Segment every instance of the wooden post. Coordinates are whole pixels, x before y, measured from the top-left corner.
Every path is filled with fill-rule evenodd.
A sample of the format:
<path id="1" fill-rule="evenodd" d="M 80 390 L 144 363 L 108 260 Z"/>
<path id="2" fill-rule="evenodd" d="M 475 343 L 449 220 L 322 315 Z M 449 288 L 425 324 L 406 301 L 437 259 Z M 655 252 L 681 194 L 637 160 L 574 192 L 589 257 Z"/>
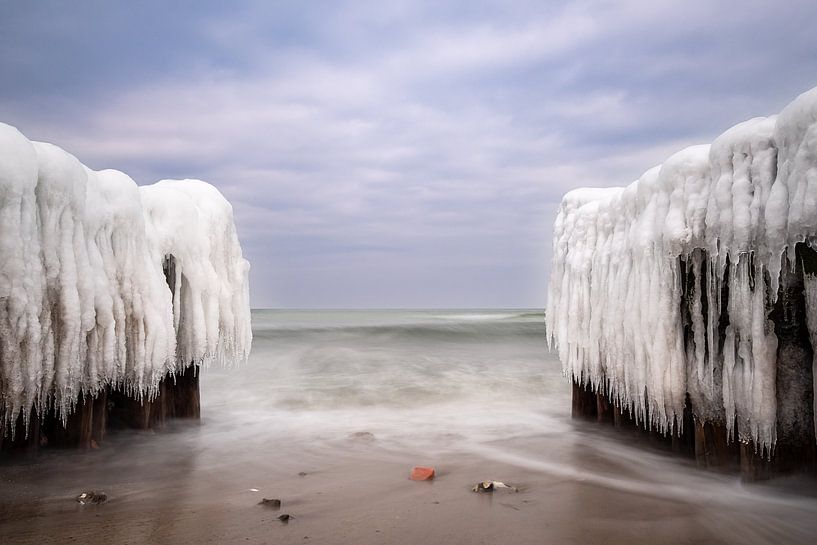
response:
<path id="1" fill-rule="evenodd" d="M 596 396 L 589 385 L 585 386 L 573 380 L 572 405 L 572 418 L 596 419 L 598 409 Z"/>
<path id="2" fill-rule="evenodd" d="M 40 427 L 41 423 L 39 417 L 34 409 L 31 409 L 28 433 L 28 438 L 25 437 L 25 429 L 21 426 L 22 437 L 25 443 L 25 451 L 27 456 L 32 457 L 36 456 L 39 451 L 41 439 L 41 432 Z"/>
<path id="3" fill-rule="evenodd" d="M 85 398 L 80 394 L 80 399 L 76 408 L 76 412 L 78 429 L 78 447 L 84 449 L 89 449 L 91 446 L 91 440 L 93 436 L 93 415 L 94 401 L 90 396 Z"/>
<path id="4" fill-rule="evenodd" d="M 682 427 L 677 421 L 673 422 L 671 438 L 671 450 L 674 452 L 683 456 L 691 457 L 695 457 L 695 425 L 690 395 L 688 393 L 685 398 L 684 412 L 681 416 L 682 422 Z"/>
<path id="5" fill-rule="evenodd" d="M 696 462 L 699 468 L 725 470 L 736 470 L 742 458 L 742 451 L 734 441 L 730 443 L 725 426 L 719 423 L 705 422 L 696 419 L 694 425 L 694 448 Z"/>
<path id="6" fill-rule="evenodd" d="M 93 402 L 93 419 L 91 431 L 91 440 L 95 442 L 97 447 L 103 443 L 105 432 L 107 426 L 108 406 L 108 390 L 105 388 L 99 392 Z"/>
<path id="7" fill-rule="evenodd" d="M 625 417 L 622 413 L 620 405 L 614 402 L 613 407 L 613 425 L 618 428 L 622 427 L 626 421 Z"/>
<path id="8" fill-rule="evenodd" d="M 14 430 L 13 439 L 11 430 L 4 427 L 0 427 L 0 457 L 33 457 L 37 455 L 40 447 L 41 438 L 40 419 L 32 407 L 30 414 L 30 421 L 27 435 L 23 417 L 19 415 L 12 425 Z"/>
<path id="9" fill-rule="evenodd" d="M 157 395 L 154 399 L 150 401 L 149 427 L 153 429 L 160 429 L 164 427 L 168 413 L 166 403 L 166 393 L 168 389 L 168 382 L 169 378 L 167 376 L 160 382 Z"/>
<path id="10" fill-rule="evenodd" d="M 615 420 L 613 405 L 609 400 L 607 396 L 604 392 L 598 392 L 596 395 L 596 403 L 597 423 L 614 424 Z"/>
<path id="11" fill-rule="evenodd" d="M 135 426 L 137 429 L 146 430 L 150 429 L 152 402 L 146 398 L 142 398 L 142 400 L 136 402 L 134 408 Z"/>
<path id="12" fill-rule="evenodd" d="M 181 418 L 199 420 L 201 415 L 200 403 L 199 372 L 198 366 L 191 364 L 180 374 L 176 376 L 175 395 L 175 418 Z"/>
<path id="13" fill-rule="evenodd" d="M 740 443 L 740 467 L 741 479 L 746 482 L 753 482 L 768 479 L 771 475 L 771 462 L 762 456 L 755 452 L 755 445 L 747 443 Z"/>
<path id="14" fill-rule="evenodd" d="M 102 444 L 107 430 L 114 428 L 159 429 L 165 426 L 167 419 L 176 418 L 199 420 L 201 414 L 198 366 L 191 362 L 182 372 L 175 376 L 168 374 L 160 383 L 158 392 L 154 400 L 131 398 L 122 390 L 109 386 L 99 391 L 94 397 L 79 395 L 74 412 L 68 416 L 65 426 L 54 410 L 39 416 L 32 408 L 28 436 L 24 424 L 24 419 L 19 416 L 13 424 L 14 438 L 12 442 L 10 431 L 0 422 L 0 453 L 18 456 L 22 454 L 35 455 L 42 443 L 50 447 L 87 448 L 97 447 Z M 163 262 L 163 270 L 171 296 L 175 295 L 178 262 L 173 255 L 166 255 Z M 588 405 L 592 397 L 594 412 L 596 400 L 592 391 L 583 393 L 583 410 L 590 410 Z M 182 287 L 185 280 L 182 275 Z"/>

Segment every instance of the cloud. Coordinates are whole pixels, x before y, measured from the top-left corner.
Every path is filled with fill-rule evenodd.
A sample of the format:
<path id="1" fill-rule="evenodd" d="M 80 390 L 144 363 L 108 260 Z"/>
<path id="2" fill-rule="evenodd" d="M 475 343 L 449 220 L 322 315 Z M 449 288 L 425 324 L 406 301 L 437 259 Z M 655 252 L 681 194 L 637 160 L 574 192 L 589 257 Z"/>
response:
<path id="1" fill-rule="evenodd" d="M 163 15 L 158 2 L 132 7 L 79 8 L 74 12 L 19 7 L 0 21 L 0 69 L 13 83 L 0 89 L 0 115 L 32 138 L 56 142 L 94 168 L 120 168 L 143 184 L 165 177 L 198 177 L 216 184 L 233 203 L 244 249 L 252 263 L 252 303 L 256 306 L 543 306 L 552 217 L 562 193 L 577 186 L 624 184 L 685 145 L 710 141 L 728 126 L 749 117 L 775 112 L 798 93 L 814 84 L 816 38 L 808 25 L 817 9 L 805 1 L 775 7 L 747 1 L 739 11 L 719 2 L 478 2 L 417 3 L 405 1 L 374 6 L 368 2 L 246 3 L 231 7 L 197 2 L 190 18 L 182 7 Z"/>

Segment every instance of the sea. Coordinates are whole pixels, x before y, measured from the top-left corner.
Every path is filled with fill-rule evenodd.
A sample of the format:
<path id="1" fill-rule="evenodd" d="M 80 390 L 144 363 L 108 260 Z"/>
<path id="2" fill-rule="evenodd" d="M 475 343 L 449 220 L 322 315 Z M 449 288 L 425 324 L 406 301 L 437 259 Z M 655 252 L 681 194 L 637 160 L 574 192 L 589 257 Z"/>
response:
<path id="1" fill-rule="evenodd" d="M 535 309 L 467 310 L 253 310 L 253 349 L 247 364 L 229 368 L 211 367 L 201 371 L 201 422 L 172 422 L 157 432 L 111 432 L 96 452 L 46 450 L 38 459 L 0 468 L 0 543 L 60 543 L 91 540 L 114 543 L 580 543 L 672 543 L 807 544 L 817 535 L 817 495 L 813 479 L 785 478 L 761 484 L 743 484 L 737 475 L 699 470 L 693 460 L 676 457 L 635 434 L 571 418 L 571 385 L 554 353 L 548 348 L 543 312 Z M 481 480 L 502 480 L 519 492 L 497 492 L 495 503 L 470 491 Z M 258 502 L 264 497 L 281 498 L 293 522 L 283 525 Z M 438 478 L 426 488 L 407 479 L 414 465 L 434 466 Z M 74 496 L 85 490 L 104 491 L 110 500 L 91 509 L 78 505 Z"/>
<path id="2" fill-rule="evenodd" d="M 352 437 L 377 438 L 378 449 L 403 451 L 407 448 L 439 451 L 481 449 L 483 444 L 499 442 L 535 430 L 556 430 L 568 424 L 563 420 L 570 407 L 570 389 L 563 377 L 558 359 L 548 350 L 542 310 L 257 310 L 252 313 L 254 337 L 250 362 L 241 369 L 207 369 L 202 376 L 202 397 L 204 422 L 229 429 L 234 422 L 243 422 L 249 433 L 275 433 L 317 448 Z"/>

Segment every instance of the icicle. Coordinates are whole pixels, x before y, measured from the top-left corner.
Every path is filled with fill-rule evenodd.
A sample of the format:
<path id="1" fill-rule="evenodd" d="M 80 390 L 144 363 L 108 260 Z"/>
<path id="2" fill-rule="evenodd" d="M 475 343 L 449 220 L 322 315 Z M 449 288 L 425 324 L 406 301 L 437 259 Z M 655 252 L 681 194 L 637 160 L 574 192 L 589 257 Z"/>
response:
<path id="1" fill-rule="evenodd" d="M 63 422 L 74 409 L 79 394 L 94 394 L 107 385 L 116 385 L 139 399 L 156 397 L 160 380 L 168 373 L 178 373 L 191 364 L 243 362 L 248 356 L 251 340 L 248 294 L 248 263 L 243 258 L 233 222 L 231 206 L 215 188 L 199 180 L 165 181 L 141 188 L 125 174 L 113 170 L 92 171 L 57 146 L 29 141 L 12 126 L 0 124 L 0 347 L 0 416 L 10 425 L 21 413 L 27 427 L 32 410 L 54 409 Z M 167 253 L 177 258 L 175 293 L 170 292 L 161 266 Z"/>
<path id="2" fill-rule="evenodd" d="M 594 389 L 605 388 L 640 420 L 649 413 L 647 425 L 665 431 L 682 418 L 685 392 L 695 396 L 702 419 L 724 419 L 730 436 L 738 429 L 742 441 L 752 441 L 761 452 L 772 452 L 776 441 L 777 405 L 775 385 L 777 339 L 768 315 L 781 283 L 783 256 L 793 261 L 796 244 L 817 235 L 817 92 L 817 88 L 796 98 L 779 116 L 753 119 L 729 129 L 709 146 L 697 146 L 681 151 L 625 188 L 581 189 L 565 194 L 554 225 L 553 258 L 546 316 L 549 342 L 558 349 L 567 376 L 588 381 Z M 817 288 L 811 275 L 806 281 L 811 335 L 817 328 Z M 690 341 L 684 346 L 684 327 L 690 327 Z"/>

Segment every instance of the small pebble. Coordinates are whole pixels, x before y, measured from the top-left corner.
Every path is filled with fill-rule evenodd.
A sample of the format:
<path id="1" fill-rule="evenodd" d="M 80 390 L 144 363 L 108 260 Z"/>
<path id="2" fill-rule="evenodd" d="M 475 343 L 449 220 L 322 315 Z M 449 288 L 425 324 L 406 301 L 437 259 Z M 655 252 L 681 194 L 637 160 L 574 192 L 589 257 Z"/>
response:
<path id="1" fill-rule="evenodd" d="M 281 499 L 273 499 L 263 498 L 259 503 L 259 505 L 263 505 L 269 507 L 273 509 L 280 509 L 282 504 Z"/>
<path id="2" fill-rule="evenodd" d="M 85 504 L 92 503 L 98 504 L 103 503 L 107 501 L 107 495 L 103 492 L 88 491 L 83 493 L 76 497 L 76 501 L 81 504 Z"/>

